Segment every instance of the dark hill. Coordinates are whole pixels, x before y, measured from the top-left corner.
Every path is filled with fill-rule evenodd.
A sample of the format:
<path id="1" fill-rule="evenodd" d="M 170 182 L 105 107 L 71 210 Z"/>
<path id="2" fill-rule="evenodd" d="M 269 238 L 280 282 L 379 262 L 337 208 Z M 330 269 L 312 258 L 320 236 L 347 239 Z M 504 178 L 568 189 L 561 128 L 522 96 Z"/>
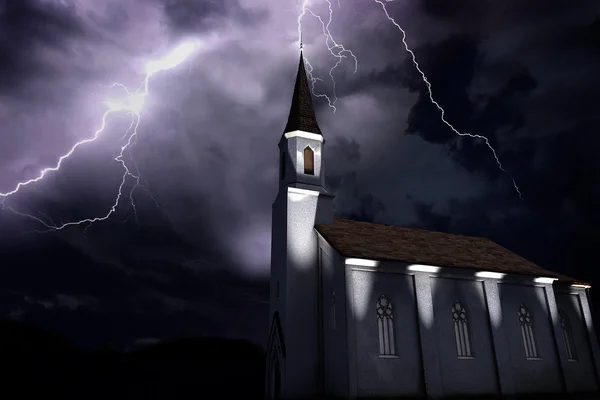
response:
<path id="1" fill-rule="evenodd" d="M 79 351 L 60 337 L 17 322 L 0 320 L 0 357 L 5 365 L 2 381 L 4 393 L 19 393 L 19 399 L 40 395 L 74 399 L 192 399 L 205 398 L 243 396 L 244 399 L 262 399 L 264 391 L 264 350 L 259 346 L 244 340 L 217 338 L 186 338 L 156 343 L 141 349 L 125 353 L 109 349 L 100 349 L 93 351 Z"/>
<path id="2" fill-rule="evenodd" d="M 65 357 L 75 357 L 79 353 L 65 340 L 56 335 L 13 320 L 0 319 L 0 353 L 3 359 L 10 358 L 41 358 L 58 356 Z"/>
<path id="3" fill-rule="evenodd" d="M 175 359 L 180 360 L 214 360 L 218 361 L 227 360 L 238 360 L 255 361 L 264 359 L 264 349 L 257 345 L 241 339 L 209 338 L 187 338 L 170 341 L 161 342 L 127 354 L 128 358 L 134 360 L 171 360 Z"/>

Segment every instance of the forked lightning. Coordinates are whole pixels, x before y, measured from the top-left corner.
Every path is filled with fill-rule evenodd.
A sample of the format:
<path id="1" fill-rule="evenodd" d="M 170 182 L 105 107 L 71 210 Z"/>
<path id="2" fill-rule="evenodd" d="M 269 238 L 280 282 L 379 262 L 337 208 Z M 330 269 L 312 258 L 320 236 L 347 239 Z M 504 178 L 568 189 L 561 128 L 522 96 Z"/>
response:
<path id="1" fill-rule="evenodd" d="M 303 55 L 305 63 L 307 67 L 307 73 L 308 77 L 311 81 L 313 95 L 317 97 L 321 97 L 326 99 L 335 114 L 336 109 L 335 104 L 337 102 L 336 83 L 333 73 L 345 58 L 350 57 L 354 60 L 354 74 L 358 69 L 358 60 L 351 50 L 347 49 L 341 44 L 335 41 L 331 32 L 330 28 L 333 18 L 333 8 L 330 0 L 323 0 L 327 3 L 329 12 L 326 23 L 322 17 L 313 11 L 308 4 L 310 0 L 303 0 L 301 11 L 297 18 L 298 34 L 301 42 L 302 40 L 302 19 L 308 13 L 317 19 L 321 24 L 326 46 L 331 55 L 338 60 L 329 71 L 329 75 L 332 82 L 332 97 L 322 93 L 316 93 L 315 86 L 317 81 L 323 80 L 313 76 L 313 68 L 308 59 Z M 341 5 L 338 0 L 338 6 Z"/>
<path id="2" fill-rule="evenodd" d="M 354 53 L 335 41 L 331 33 L 329 28 L 333 18 L 333 8 L 330 0 L 323 0 L 327 3 L 329 11 L 327 22 L 323 21 L 322 17 L 312 11 L 308 4 L 309 0 L 303 0 L 302 3 L 301 11 L 298 17 L 298 34 L 301 35 L 302 28 L 301 23 L 303 17 L 308 13 L 319 20 L 322 26 L 325 39 L 325 43 L 332 56 L 338 59 L 335 65 L 330 69 L 329 74 L 333 86 L 331 98 L 325 94 L 315 93 L 315 86 L 316 82 L 322 80 L 313 76 L 313 68 L 309 61 L 305 58 L 308 76 L 311 81 L 313 93 L 316 97 L 323 97 L 328 101 L 328 105 L 335 111 L 335 104 L 337 100 L 336 89 L 336 83 L 332 72 L 337 68 L 344 58 L 350 56 L 353 58 L 356 72 L 358 68 L 358 61 Z M 483 140 L 486 145 L 490 150 L 500 170 L 506 173 L 510 178 L 519 198 L 523 199 L 522 194 L 515 180 L 503 166 L 494 148 L 487 137 L 481 135 L 468 133 L 459 131 L 449 122 L 445 119 L 445 111 L 438 102 L 434 98 L 431 84 L 423 71 L 417 61 L 415 55 L 406 42 L 406 33 L 402 27 L 391 17 L 386 7 L 385 3 L 393 2 L 395 0 L 373 0 L 382 7 L 386 17 L 402 34 L 402 42 L 406 51 L 410 54 L 413 64 L 420 75 L 427 88 L 430 102 L 439 110 L 441 121 L 457 135 L 463 137 L 468 137 Z M 338 6 L 340 6 L 340 0 L 338 0 Z"/>
<path id="3" fill-rule="evenodd" d="M 406 41 L 406 33 L 404 30 L 389 14 L 385 4 L 382 0 L 373 0 L 381 6 L 387 18 L 402 34 L 402 42 L 406 51 L 410 54 L 413 64 L 420 75 L 427 88 L 430 101 L 438 110 L 440 114 L 441 121 L 453 131 L 456 135 L 464 137 L 466 136 L 478 139 L 483 140 L 487 146 L 491 151 L 500 170 L 506 173 L 510 178 L 515 189 L 518 194 L 520 199 L 523 200 L 522 194 L 514 179 L 507 170 L 503 168 L 502 164 L 495 150 L 487 137 L 480 135 L 462 132 L 459 131 L 445 119 L 445 111 L 433 97 L 432 88 L 431 84 L 417 62 L 414 52 L 409 47 Z M 385 0 L 385 2 L 391 2 L 394 0 Z"/>
<path id="4" fill-rule="evenodd" d="M 0 203 L 4 208 L 22 216 L 31 218 L 41 223 L 49 230 L 59 230 L 69 226 L 85 224 L 89 225 L 95 222 L 107 220 L 116 210 L 123 195 L 123 189 L 129 177 L 134 182 L 129 194 L 129 200 L 135 214 L 136 210 L 133 198 L 134 191 L 139 188 L 147 191 L 141 183 L 141 179 L 138 172 L 133 172 L 127 165 L 124 158 L 125 152 L 129 152 L 136 140 L 141 118 L 140 114 L 143 109 L 149 89 L 149 80 L 156 73 L 177 67 L 193 54 L 199 48 L 200 43 L 192 40 L 177 47 L 165 57 L 147 64 L 144 79 L 139 88 L 133 92 L 129 91 L 125 86 L 116 82 L 112 86 L 121 88 L 124 92 L 124 96 L 116 99 L 110 99 L 104 103 L 107 108 L 103 115 L 100 127 L 92 137 L 79 141 L 65 154 L 61 156 L 55 166 L 45 168 L 34 178 L 18 183 L 13 190 L 0 194 Z M 131 123 L 123 138 L 126 142 L 120 149 L 119 155 L 114 159 L 121 164 L 124 170 L 114 203 L 104 215 L 58 224 L 54 224 L 51 220 L 45 221 L 38 217 L 16 211 L 5 202 L 7 198 L 17 193 L 26 186 L 41 180 L 49 173 L 57 171 L 61 168 L 63 164 L 79 147 L 97 140 L 106 128 L 108 117 L 113 113 L 125 114 L 131 116 Z"/>
<path id="5" fill-rule="evenodd" d="M 156 73 L 177 67 L 193 54 L 201 46 L 198 41 L 183 43 L 165 57 L 147 64 L 145 77 L 139 88 L 133 93 L 120 83 L 113 84 L 124 91 L 124 96 L 117 99 L 111 99 L 105 102 L 107 108 L 102 117 L 100 126 L 93 136 L 75 143 L 68 152 L 60 157 L 55 166 L 45 168 L 34 178 L 19 183 L 11 190 L 0 194 L 0 206 L 17 214 L 31 218 L 41 223 L 49 230 L 59 230 L 69 226 L 94 223 L 108 219 L 116 210 L 124 194 L 123 190 L 129 178 L 134 182 L 129 194 L 130 205 L 136 213 L 133 192 L 139 188 L 145 190 L 138 172 L 130 170 L 124 159 L 125 152 L 129 152 L 136 141 L 141 118 L 140 114 L 144 107 L 145 100 L 149 92 L 149 80 Z M 49 173 L 58 171 L 66 160 L 81 146 L 96 141 L 106 128 L 108 117 L 115 113 L 125 114 L 131 116 L 131 123 L 123 138 L 125 142 L 115 160 L 122 165 L 123 174 L 114 203 L 104 215 L 55 225 L 49 218 L 45 221 L 38 217 L 16 211 L 6 203 L 7 198 L 18 193 L 24 187 L 41 180 Z M 317 97 L 325 98 L 332 109 L 336 111 L 337 94 L 334 72 L 344 59 L 351 57 L 354 63 L 354 73 L 358 71 L 358 60 L 354 53 L 335 40 L 330 30 L 330 26 L 333 20 L 333 7 L 330 0 L 325 0 L 329 11 L 326 20 L 309 7 L 309 0 L 302 0 L 302 7 L 297 19 L 298 34 L 301 42 L 302 28 L 302 19 L 308 13 L 318 20 L 321 25 L 326 47 L 330 53 L 337 61 L 329 71 L 329 76 L 332 82 L 332 96 L 322 93 L 315 93 L 316 82 L 322 79 L 313 76 L 313 68 L 309 61 L 304 57 L 307 68 L 307 73 L 312 85 L 313 94 Z M 406 32 L 389 14 L 385 4 L 393 0 L 373 0 L 381 6 L 387 18 L 402 34 L 402 42 L 406 51 L 410 54 L 413 63 L 426 86 L 431 103 L 439 110 L 441 121 L 457 135 L 483 140 L 492 153 L 500 170 L 508 174 L 519 197 L 523 199 L 521 192 L 514 179 L 502 165 L 496 152 L 487 137 L 459 131 L 445 119 L 445 111 L 434 98 L 431 84 L 417 62 L 415 55 L 406 42 Z"/>

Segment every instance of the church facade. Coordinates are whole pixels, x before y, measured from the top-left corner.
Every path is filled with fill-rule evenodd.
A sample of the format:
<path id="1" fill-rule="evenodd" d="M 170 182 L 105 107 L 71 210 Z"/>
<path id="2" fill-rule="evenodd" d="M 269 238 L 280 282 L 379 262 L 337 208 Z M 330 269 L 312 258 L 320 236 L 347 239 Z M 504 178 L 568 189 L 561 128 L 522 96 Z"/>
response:
<path id="1" fill-rule="evenodd" d="M 279 191 L 273 204 L 270 300 L 270 329 L 267 347 L 266 390 L 268 399 L 289 398 L 310 398 L 325 395 L 347 398 L 378 396 L 423 396 L 438 397 L 465 394 L 577 393 L 599 391 L 600 351 L 590 312 L 589 284 L 545 270 L 487 239 L 339 219 L 334 219 L 333 195 L 325 189 L 323 157 L 325 140 L 315 118 L 309 85 L 301 55 L 288 122 L 280 141 Z"/>

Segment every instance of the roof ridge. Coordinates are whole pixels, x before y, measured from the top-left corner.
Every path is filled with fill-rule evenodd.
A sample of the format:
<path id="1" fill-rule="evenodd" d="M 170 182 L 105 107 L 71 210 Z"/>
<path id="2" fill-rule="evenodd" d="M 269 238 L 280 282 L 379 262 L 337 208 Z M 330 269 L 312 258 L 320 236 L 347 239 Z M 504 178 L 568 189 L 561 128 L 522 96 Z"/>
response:
<path id="1" fill-rule="evenodd" d="M 390 224 L 381 223 L 377 223 L 362 221 L 357 221 L 348 219 L 340 218 L 334 218 L 334 222 L 336 220 L 346 222 L 366 224 L 370 225 L 383 226 L 394 228 L 404 229 L 416 231 L 420 231 L 430 233 L 446 235 L 457 236 L 485 240 L 497 244 L 497 243 L 490 239 L 482 236 L 473 236 L 469 235 L 446 232 L 431 230 L 422 228 L 410 227 L 403 226 Z M 325 223 L 320 225 L 326 225 Z"/>

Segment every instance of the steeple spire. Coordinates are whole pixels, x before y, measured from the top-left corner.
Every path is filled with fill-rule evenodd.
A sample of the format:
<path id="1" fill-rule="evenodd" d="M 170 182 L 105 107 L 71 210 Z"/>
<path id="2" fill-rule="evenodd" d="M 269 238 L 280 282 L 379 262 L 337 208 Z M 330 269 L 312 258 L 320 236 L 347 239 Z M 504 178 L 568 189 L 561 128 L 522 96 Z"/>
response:
<path id="1" fill-rule="evenodd" d="M 302 36 L 300 33 L 300 57 L 299 64 L 289 116 L 284 132 L 286 133 L 298 130 L 315 134 L 322 135 L 321 131 L 318 125 L 313 107 L 311 91 L 309 85 L 302 52 Z"/>

